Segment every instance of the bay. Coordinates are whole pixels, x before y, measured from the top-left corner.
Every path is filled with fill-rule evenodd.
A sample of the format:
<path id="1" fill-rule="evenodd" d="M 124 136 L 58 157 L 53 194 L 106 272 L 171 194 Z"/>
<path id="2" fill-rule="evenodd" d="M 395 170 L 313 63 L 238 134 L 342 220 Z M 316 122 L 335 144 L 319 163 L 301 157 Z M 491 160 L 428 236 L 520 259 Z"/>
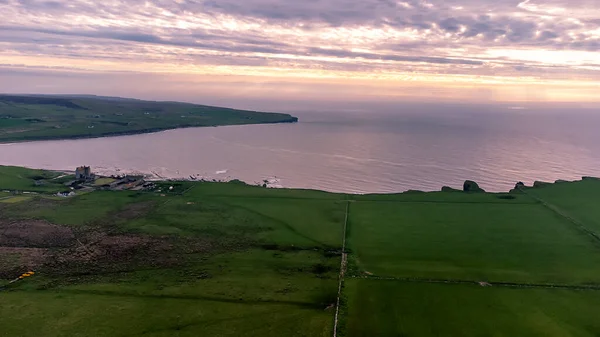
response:
<path id="1" fill-rule="evenodd" d="M 413 106 L 392 109 L 331 112 L 318 111 L 293 113 L 301 119 L 297 124 L 282 124 L 180 129 L 148 134 L 105 138 L 0 144 L 0 164 L 59 170 L 72 170 L 79 165 L 90 165 L 95 172 L 105 174 L 142 173 L 158 178 L 198 178 L 222 180 L 239 179 L 252 184 L 262 184 L 265 179 L 274 187 L 306 188 L 348 193 L 390 193 L 413 189 L 429 191 L 438 190 L 445 185 L 460 188 L 465 179 L 475 180 L 485 189 L 491 191 L 509 191 L 518 180 L 530 184 L 537 180 L 546 181 L 579 179 L 583 176 L 600 176 L 600 116 L 596 111 L 579 109 L 515 108 L 504 106 Z"/>

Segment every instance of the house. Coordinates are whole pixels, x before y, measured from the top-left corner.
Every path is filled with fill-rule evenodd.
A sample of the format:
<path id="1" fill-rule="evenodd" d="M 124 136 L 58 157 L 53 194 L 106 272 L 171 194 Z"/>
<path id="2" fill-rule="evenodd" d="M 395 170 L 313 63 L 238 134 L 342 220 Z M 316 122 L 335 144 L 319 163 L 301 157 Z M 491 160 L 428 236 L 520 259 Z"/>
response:
<path id="1" fill-rule="evenodd" d="M 76 169 L 75 174 L 76 179 L 81 180 L 88 180 L 92 179 L 92 177 L 91 168 L 88 166 L 81 166 Z"/>

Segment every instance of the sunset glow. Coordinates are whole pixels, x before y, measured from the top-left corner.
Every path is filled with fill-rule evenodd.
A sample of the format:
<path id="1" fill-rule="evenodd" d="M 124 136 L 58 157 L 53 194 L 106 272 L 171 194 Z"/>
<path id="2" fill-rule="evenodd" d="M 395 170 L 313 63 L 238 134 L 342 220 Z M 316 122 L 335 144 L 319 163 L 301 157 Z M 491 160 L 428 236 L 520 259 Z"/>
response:
<path id="1" fill-rule="evenodd" d="M 439 98 L 479 101 L 600 101 L 600 10 L 594 0 L 506 0 L 486 1 L 464 0 L 398 1 L 360 0 L 298 1 L 276 0 L 128 1 L 110 0 L 99 2 L 82 0 L 60 1 L 0 0 L 0 92 L 78 93 L 85 92 L 126 96 L 158 93 L 158 86 L 168 82 L 173 86 L 162 91 L 165 100 L 175 88 L 184 88 L 176 98 L 200 101 L 205 97 L 238 97 L 250 94 L 255 98 L 266 98 L 279 93 L 284 97 L 298 95 L 305 99 L 341 100 L 350 95 L 355 99 L 419 98 L 439 94 Z M 89 91 L 80 85 L 87 79 Z M 44 75 L 33 80 L 31 74 Z"/>

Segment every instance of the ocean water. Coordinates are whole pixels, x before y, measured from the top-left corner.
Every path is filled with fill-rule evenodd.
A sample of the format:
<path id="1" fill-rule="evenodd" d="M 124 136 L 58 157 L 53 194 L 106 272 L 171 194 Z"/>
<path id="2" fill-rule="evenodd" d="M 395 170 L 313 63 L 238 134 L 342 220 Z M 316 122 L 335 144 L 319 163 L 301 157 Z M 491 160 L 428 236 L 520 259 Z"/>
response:
<path id="1" fill-rule="evenodd" d="M 529 184 L 536 180 L 551 181 L 559 179 L 572 180 L 587 176 L 600 176 L 600 111 L 560 108 L 538 108 L 516 109 L 505 106 L 418 106 L 412 105 L 373 111 L 311 112 L 295 113 L 301 120 L 296 124 L 263 125 L 181 129 L 149 134 L 108 138 L 0 144 L 0 164 L 59 170 L 71 170 L 80 165 L 91 165 L 93 170 L 100 173 L 142 173 L 159 178 L 198 178 L 224 180 L 239 179 L 252 184 L 267 180 L 271 186 L 316 189 L 349 193 L 376 193 L 399 192 L 411 189 L 438 190 L 444 185 L 460 188 L 465 179 L 475 180 L 485 189 L 491 191 L 509 191 L 519 180 Z"/>

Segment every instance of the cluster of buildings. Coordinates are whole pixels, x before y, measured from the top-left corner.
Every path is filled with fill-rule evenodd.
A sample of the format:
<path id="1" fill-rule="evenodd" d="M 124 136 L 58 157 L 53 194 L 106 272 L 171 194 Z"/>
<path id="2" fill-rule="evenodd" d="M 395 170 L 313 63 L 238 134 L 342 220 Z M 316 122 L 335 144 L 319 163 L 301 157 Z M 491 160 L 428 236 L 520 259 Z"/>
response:
<path id="1" fill-rule="evenodd" d="M 128 175 L 124 176 L 112 176 L 105 184 L 99 184 L 96 180 L 97 176 L 93 174 L 89 166 L 80 166 L 75 171 L 75 176 L 76 180 L 67 185 L 75 189 L 79 189 L 85 187 L 92 187 L 89 183 L 96 183 L 92 186 L 99 189 L 122 190 L 136 190 L 149 189 L 154 187 L 154 183 L 147 182 L 140 176 L 132 176 Z"/>

